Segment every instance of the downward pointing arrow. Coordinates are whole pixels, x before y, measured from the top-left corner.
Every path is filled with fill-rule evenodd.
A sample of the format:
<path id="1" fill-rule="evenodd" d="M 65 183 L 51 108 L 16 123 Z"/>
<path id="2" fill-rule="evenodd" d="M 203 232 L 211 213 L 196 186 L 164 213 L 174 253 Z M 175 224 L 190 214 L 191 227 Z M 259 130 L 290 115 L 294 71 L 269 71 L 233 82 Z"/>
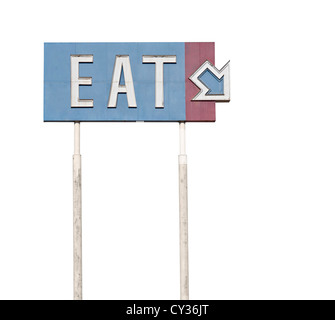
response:
<path id="1" fill-rule="evenodd" d="M 212 64 L 207 60 L 206 60 L 196 72 L 188 78 L 201 90 L 191 101 L 207 101 L 226 102 L 230 102 L 230 68 L 229 61 L 225 64 L 221 70 L 219 70 Z M 208 69 L 214 78 L 219 79 L 225 78 L 223 80 L 223 94 L 210 94 L 211 89 L 206 86 L 200 79 L 200 78 Z"/>

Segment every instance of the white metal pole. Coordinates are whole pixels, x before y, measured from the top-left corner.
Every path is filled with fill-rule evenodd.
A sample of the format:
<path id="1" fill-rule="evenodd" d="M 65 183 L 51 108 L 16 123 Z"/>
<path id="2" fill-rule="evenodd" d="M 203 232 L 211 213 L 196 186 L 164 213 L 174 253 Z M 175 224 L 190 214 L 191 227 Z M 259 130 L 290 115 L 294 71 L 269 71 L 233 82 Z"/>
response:
<path id="1" fill-rule="evenodd" d="M 81 166 L 80 143 L 80 122 L 74 122 L 74 144 L 73 167 L 73 247 L 74 279 L 74 300 L 82 300 L 82 197 L 81 174 Z"/>
<path id="2" fill-rule="evenodd" d="M 189 273 L 188 250 L 188 201 L 187 178 L 187 160 L 185 140 L 185 122 L 180 122 L 179 125 L 180 147 L 179 162 L 179 206 L 180 228 L 180 300 L 189 300 Z"/>

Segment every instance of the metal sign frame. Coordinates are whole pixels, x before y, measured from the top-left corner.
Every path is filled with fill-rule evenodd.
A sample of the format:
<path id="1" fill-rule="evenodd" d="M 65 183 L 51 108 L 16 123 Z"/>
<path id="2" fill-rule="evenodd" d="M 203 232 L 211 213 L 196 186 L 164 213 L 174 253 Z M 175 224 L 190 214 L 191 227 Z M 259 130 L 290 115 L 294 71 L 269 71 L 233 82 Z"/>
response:
<path id="1" fill-rule="evenodd" d="M 186 122 L 194 122 L 215 121 L 215 102 L 230 102 L 230 66 L 229 62 L 219 70 L 214 65 L 214 42 L 196 42 L 194 43 L 45 43 L 44 84 L 44 122 L 74 122 L 73 189 L 73 248 L 74 274 L 73 278 L 74 300 L 82 300 L 82 190 L 81 186 L 82 176 L 80 145 L 80 121 L 179 121 L 180 153 L 178 157 L 179 169 L 180 286 L 180 300 L 189 300 L 188 222 L 187 157 L 186 153 L 185 132 Z"/>

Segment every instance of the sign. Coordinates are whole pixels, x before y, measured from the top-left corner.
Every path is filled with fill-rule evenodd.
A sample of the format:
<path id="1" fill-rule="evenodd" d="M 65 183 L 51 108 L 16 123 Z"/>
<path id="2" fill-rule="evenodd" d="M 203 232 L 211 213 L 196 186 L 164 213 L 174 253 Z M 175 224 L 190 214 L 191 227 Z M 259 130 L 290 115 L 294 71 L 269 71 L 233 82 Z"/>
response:
<path id="1" fill-rule="evenodd" d="M 229 84 L 229 62 L 219 71 L 214 65 L 215 61 L 214 42 L 197 42 L 193 43 L 44 43 L 44 121 L 179 121 L 215 121 L 215 102 L 226 102 L 230 101 Z"/>

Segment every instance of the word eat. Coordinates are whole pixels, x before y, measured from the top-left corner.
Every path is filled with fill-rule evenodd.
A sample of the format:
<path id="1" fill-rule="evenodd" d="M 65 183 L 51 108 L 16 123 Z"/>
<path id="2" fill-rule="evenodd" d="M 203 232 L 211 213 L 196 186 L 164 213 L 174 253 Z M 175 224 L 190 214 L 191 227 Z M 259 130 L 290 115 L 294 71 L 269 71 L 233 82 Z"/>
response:
<path id="1" fill-rule="evenodd" d="M 129 56 L 127 55 L 118 55 L 115 59 L 114 69 L 113 74 L 109 98 L 107 108 L 116 108 L 118 95 L 120 93 L 127 93 L 128 108 L 137 108 L 134 86 Z M 79 85 L 92 85 L 92 77 L 79 77 L 79 63 L 93 63 L 93 55 L 71 55 L 71 108 L 90 108 L 94 107 L 94 103 L 93 99 L 79 99 Z M 155 108 L 164 108 L 164 86 L 163 79 L 164 63 L 176 63 L 176 56 L 171 55 L 157 56 L 143 55 L 142 63 L 155 63 Z M 124 85 L 120 85 L 122 70 L 124 75 Z"/>

